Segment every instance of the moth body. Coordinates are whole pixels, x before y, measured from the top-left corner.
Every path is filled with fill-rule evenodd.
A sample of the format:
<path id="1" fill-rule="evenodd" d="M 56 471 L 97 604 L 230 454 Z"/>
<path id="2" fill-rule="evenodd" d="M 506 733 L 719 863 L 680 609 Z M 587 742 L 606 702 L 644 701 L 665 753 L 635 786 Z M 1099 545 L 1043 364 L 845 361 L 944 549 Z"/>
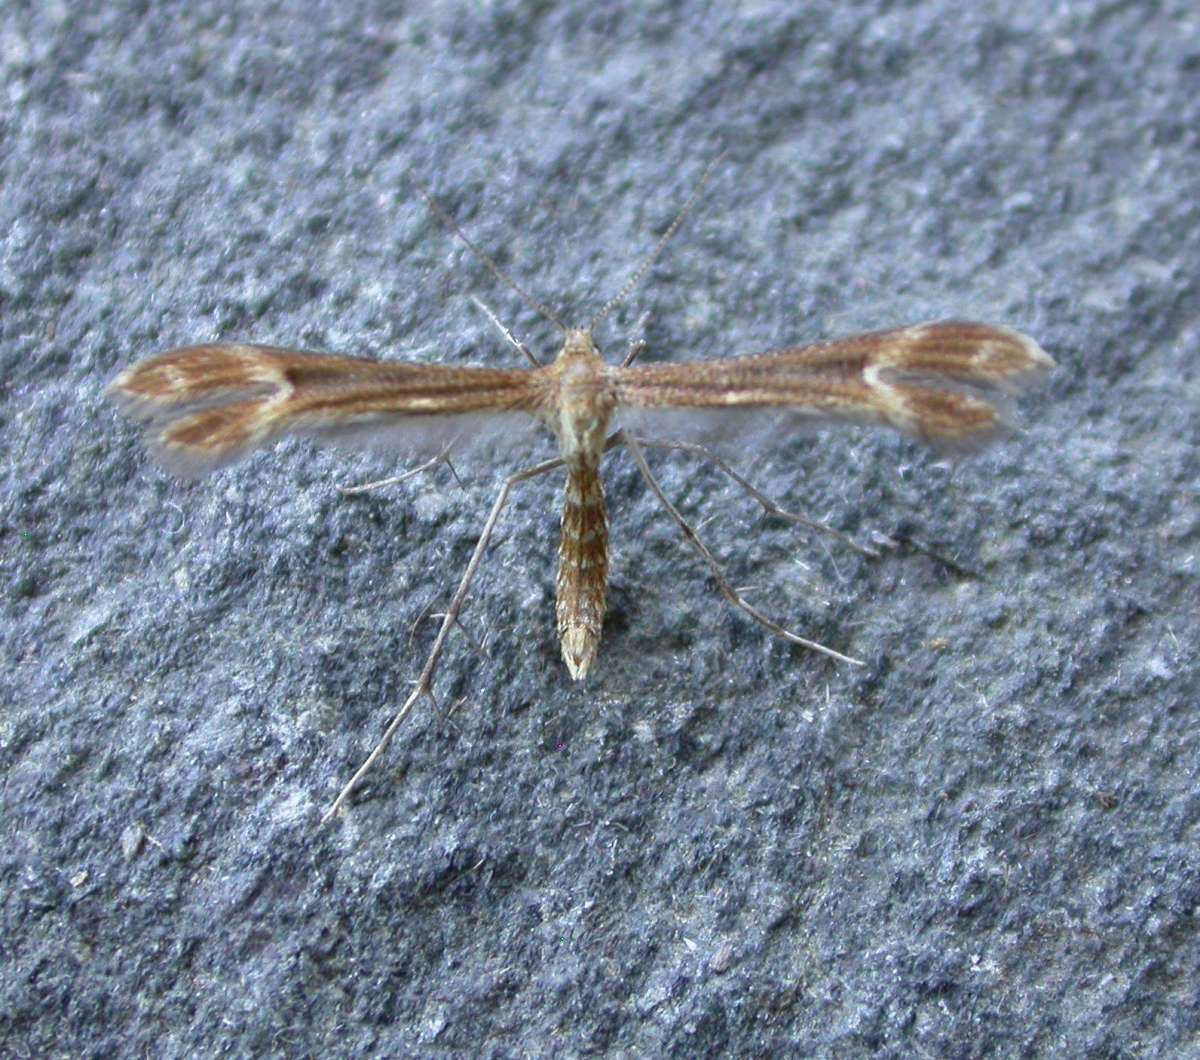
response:
<path id="1" fill-rule="evenodd" d="M 557 435 L 567 474 L 564 492 L 556 594 L 557 626 L 563 658 L 572 677 L 578 681 L 586 675 L 598 652 L 605 610 L 608 566 L 608 519 L 599 465 L 617 405 L 610 367 L 603 361 L 589 330 L 568 330 L 562 349 L 553 363 L 546 370 L 553 398 L 549 410 L 549 423 Z"/>

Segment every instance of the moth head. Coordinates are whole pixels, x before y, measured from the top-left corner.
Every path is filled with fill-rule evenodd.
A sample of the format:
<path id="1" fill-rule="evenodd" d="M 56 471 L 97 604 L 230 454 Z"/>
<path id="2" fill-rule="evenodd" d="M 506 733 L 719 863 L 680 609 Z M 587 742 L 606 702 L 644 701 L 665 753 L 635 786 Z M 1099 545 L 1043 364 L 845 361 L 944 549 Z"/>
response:
<path id="1" fill-rule="evenodd" d="M 594 361 L 602 360 L 600 352 L 594 341 L 592 333 L 589 329 L 567 329 L 563 347 L 558 356 L 559 361 L 579 359 Z"/>

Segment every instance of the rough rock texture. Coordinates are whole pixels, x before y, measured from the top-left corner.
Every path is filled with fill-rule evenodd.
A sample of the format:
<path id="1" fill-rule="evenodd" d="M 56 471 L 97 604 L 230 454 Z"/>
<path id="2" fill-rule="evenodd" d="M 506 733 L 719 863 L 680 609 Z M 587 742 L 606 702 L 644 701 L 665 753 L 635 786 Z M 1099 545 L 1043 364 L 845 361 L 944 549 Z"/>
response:
<path id="1" fill-rule="evenodd" d="M 51 2 L 0 7 L 0 562 L 4 581 L 0 681 L 0 1051 L 7 1055 L 578 1055 L 1181 1055 L 1197 1047 L 1200 723 L 1197 713 L 1200 385 L 1200 21 L 1193 3 L 868 4 L 209 2 L 85 5 Z M 572 321 L 583 321 L 618 288 L 723 148 L 729 155 L 659 265 L 596 338 L 618 357 L 643 312 L 650 358 L 703 358 L 950 314 L 1008 323 L 1038 336 L 1062 370 L 1023 406 L 1026 433 L 954 464 L 895 437 L 848 430 L 793 438 L 771 430 L 734 454 L 763 490 L 866 541 L 883 534 L 901 543 L 873 562 L 766 518 L 730 482 L 689 456 L 655 455 L 666 487 L 761 607 L 868 664 L 842 668 L 778 641 L 728 608 L 622 453 L 605 466 L 614 526 L 612 609 L 594 674 L 576 687 L 558 658 L 552 604 L 558 481 L 520 489 L 466 614 L 447 656 L 436 689 L 343 818 L 321 831 L 315 823 L 407 691 L 504 469 L 531 456 L 468 460 L 355 499 L 334 487 L 390 473 L 393 464 L 292 443 L 193 485 L 163 475 L 101 395 L 105 381 L 138 356 L 186 342 L 237 338 L 388 357 L 519 363 L 469 293 L 535 347 L 553 353 L 558 334 L 434 221 L 405 175 L 410 169 L 519 282 Z"/>

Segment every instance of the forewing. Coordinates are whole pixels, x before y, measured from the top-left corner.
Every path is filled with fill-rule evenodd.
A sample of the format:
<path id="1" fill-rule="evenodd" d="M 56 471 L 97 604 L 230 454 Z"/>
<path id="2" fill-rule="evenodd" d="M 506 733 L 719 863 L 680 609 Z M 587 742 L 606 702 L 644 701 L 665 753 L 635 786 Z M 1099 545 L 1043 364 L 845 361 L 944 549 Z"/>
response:
<path id="1" fill-rule="evenodd" d="M 777 426 L 779 412 L 794 425 L 846 422 L 885 426 L 940 447 L 956 448 L 985 442 L 1007 423 L 1007 399 L 1053 366 L 1053 361 L 1032 339 L 1011 329 L 973 322 L 948 321 L 914 325 L 745 357 L 676 364 L 637 365 L 616 370 L 616 385 L 622 424 L 638 432 L 696 437 L 722 433 L 727 419 L 739 430 L 765 424 Z"/>
<path id="2" fill-rule="evenodd" d="M 147 440 L 163 462 L 179 473 L 200 474 L 240 459 L 251 451 L 287 435 L 305 435 L 362 449 L 435 450 L 461 437 L 528 425 L 540 406 L 542 392 L 537 371 L 389 362 L 255 345 L 200 345 L 166 352 L 138 363 L 114 379 L 107 392 L 130 414 L 146 423 Z"/>

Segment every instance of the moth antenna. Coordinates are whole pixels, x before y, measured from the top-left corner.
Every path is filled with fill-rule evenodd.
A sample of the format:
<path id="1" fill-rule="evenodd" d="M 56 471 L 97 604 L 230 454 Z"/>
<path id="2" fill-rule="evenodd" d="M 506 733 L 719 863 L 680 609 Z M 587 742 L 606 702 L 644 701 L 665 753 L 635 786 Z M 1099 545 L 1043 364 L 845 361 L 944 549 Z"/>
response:
<path id="1" fill-rule="evenodd" d="M 568 329 L 558 316 L 546 305 L 535 298 L 528 292 L 497 263 L 492 256 L 470 238 L 438 202 L 427 187 L 412 174 L 408 173 L 408 178 L 421 196 L 430 210 L 445 227 L 456 237 L 486 266 L 493 276 L 515 291 L 524 303 L 555 325 L 565 334 Z"/>
<path id="2" fill-rule="evenodd" d="M 613 310 L 617 308 L 640 283 L 684 221 L 701 194 L 714 170 L 726 157 L 727 151 L 722 151 L 708 164 L 695 188 L 672 222 L 653 248 L 640 264 L 614 297 L 604 304 L 592 319 L 587 330 L 592 333 Z"/>

